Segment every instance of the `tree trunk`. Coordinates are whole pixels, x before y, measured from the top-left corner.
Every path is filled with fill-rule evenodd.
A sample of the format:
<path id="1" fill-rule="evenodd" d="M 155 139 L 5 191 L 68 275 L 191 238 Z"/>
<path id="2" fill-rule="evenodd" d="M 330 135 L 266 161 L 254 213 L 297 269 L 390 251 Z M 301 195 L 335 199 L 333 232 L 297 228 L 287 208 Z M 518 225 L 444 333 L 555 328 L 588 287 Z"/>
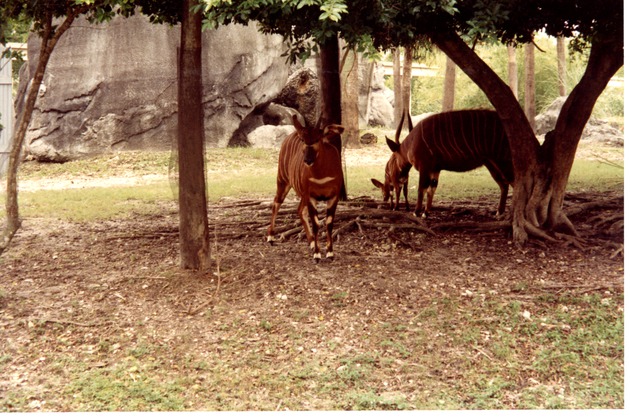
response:
<path id="1" fill-rule="evenodd" d="M 320 127 L 324 127 L 330 124 L 342 124 L 341 94 L 339 50 L 339 42 L 336 36 L 326 40 L 320 47 L 320 52 L 321 74 L 319 75 L 322 99 L 322 111 L 320 117 Z M 335 136 L 331 142 L 339 151 L 341 155 L 343 150 L 342 145 L 341 136 Z M 340 194 L 340 200 L 347 200 L 347 193 L 344 179 Z"/>
<path id="2" fill-rule="evenodd" d="M 183 4 L 179 64 L 178 95 L 178 159 L 179 181 L 180 249 L 181 267 L 187 269 L 201 269 L 207 266 L 210 254 L 209 246 L 208 223 L 204 157 L 204 126 L 202 100 L 202 70 L 201 51 L 202 15 L 190 11 L 196 0 L 185 0 Z"/>
<path id="3" fill-rule="evenodd" d="M 525 113 L 533 129 L 535 130 L 536 105 L 535 82 L 535 48 L 533 43 L 527 43 L 524 48 L 525 56 L 524 60 L 525 64 L 524 69 L 525 84 L 524 103 Z"/>
<path id="4" fill-rule="evenodd" d="M 514 96 L 518 101 L 518 72 L 516 51 L 516 47 L 512 45 L 507 45 L 508 57 L 508 82 Z"/>
<path id="5" fill-rule="evenodd" d="M 396 128 L 401 118 L 403 110 L 402 109 L 402 81 L 401 77 L 400 54 L 400 48 L 395 48 L 392 53 L 393 67 L 392 65 L 393 77 L 394 105 L 394 119 L 390 128 Z"/>
<path id="6" fill-rule="evenodd" d="M 322 99 L 322 110 L 320 120 L 320 126 L 323 127 L 330 124 L 341 124 L 342 119 L 341 100 L 341 87 L 339 69 L 339 51 L 338 38 L 334 37 L 329 39 L 320 46 L 321 74 L 320 80 Z"/>
<path id="7" fill-rule="evenodd" d="M 8 247 L 13 237 L 21 225 L 19 214 L 17 180 L 18 169 L 22 158 L 22 151 L 27 131 L 39 92 L 39 88 L 43 80 L 50 57 L 59 39 L 67 30 L 78 15 L 85 12 L 86 6 L 68 10 L 64 21 L 55 29 L 52 24 L 53 17 L 52 13 L 48 15 L 43 23 L 43 31 L 39 59 L 36 70 L 30 85 L 24 107 L 18 118 L 9 156 L 9 161 L 7 173 L 6 224 L 0 240 L 0 255 Z"/>
<path id="8" fill-rule="evenodd" d="M 413 49 L 409 47 L 405 47 L 404 51 L 403 66 L 402 78 L 401 83 L 401 96 L 402 112 L 410 111 L 411 101 L 411 83 L 412 77 L 413 55 Z"/>
<path id="9" fill-rule="evenodd" d="M 474 52 L 456 33 L 444 33 L 433 37 L 434 43 L 452 59 L 484 92 L 499 114 L 509 139 L 511 150 L 519 152 L 512 154 L 515 177 L 512 207 L 512 223 L 514 244 L 524 245 L 530 235 L 551 240 L 553 232 L 563 230 L 576 233 L 562 209 L 562 205 L 566 186 L 581 134 L 596 101 L 610 79 L 623 64 L 623 39 L 612 38 L 605 40 L 594 39 L 588 64 L 584 75 L 563 106 L 555 130 L 548 134 L 541 148 L 524 112 L 506 84 Z"/>
<path id="10" fill-rule="evenodd" d="M 345 129 L 342 137 L 345 138 L 345 147 L 356 148 L 360 147 L 359 138 L 359 57 L 356 50 L 346 49 L 341 69 L 343 77 L 342 84 L 342 124 Z"/>
<path id="11" fill-rule="evenodd" d="M 548 202 L 546 227 L 574 231 L 573 227 L 562 211 L 564 195 L 570 172 L 584 127 L 587 123 L 597 100 L 606 87 L 609 81 L 623 65 L 624 55 L 623 40 L 614 39 L 603 39 L 595 37 L 592 44 L 588 62 L 583 76 L 569 95 L 561 110 L 554 130 L 547 134 L 543 147 L 544 158 L 551 161 L 549 173 L 552 181 L 550 187 L 553 193 Z"/>
<path id="12" fill-rule="evenodd" d="M 443 91 L 442 112 L 446 112 L 454 110 L 455 93 L 456 71 L 456 65 L 447 55 L 446 60 L 446 64 Z"/>
<path id="13" fill-rule="evenodd" d="M 566 96 L 567 88 L 567 75 L 566 64 L 565 41 L 565 37 L 561 36 L 557 38 L 557 50 L 558 72 L 558 86 L 559 96 Z"/>

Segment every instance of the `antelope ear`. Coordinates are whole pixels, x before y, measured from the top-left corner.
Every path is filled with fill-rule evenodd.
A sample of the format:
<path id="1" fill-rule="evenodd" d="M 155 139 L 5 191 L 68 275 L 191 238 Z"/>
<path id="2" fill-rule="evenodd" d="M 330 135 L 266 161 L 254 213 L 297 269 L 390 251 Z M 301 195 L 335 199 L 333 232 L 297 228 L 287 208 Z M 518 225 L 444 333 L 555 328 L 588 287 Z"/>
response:
<path id="1" fill-rule="evenodd" d="M 400 143 L 397 143 L 387 137 L 386 138 L 386 142 L 392 152 L 395 153 L 399 151 L 400 147 Z"/>
<path id="2" fill-rule="evenodd" d="M 332 124 L 327 126 L 324 130 L 324 137 L 328 137 L 329 138 L 334 136 L 335 135 L 341 135 L 344 131 L 344 127 L 340 125 L 334 124 Z"/>
<path id="3" fill-rule="evenodd" d="M 377 188 L 382 189 L 384 188 L 384 184 L 378 180 L 373 178 L 371 178 L 371 181 Z"/>

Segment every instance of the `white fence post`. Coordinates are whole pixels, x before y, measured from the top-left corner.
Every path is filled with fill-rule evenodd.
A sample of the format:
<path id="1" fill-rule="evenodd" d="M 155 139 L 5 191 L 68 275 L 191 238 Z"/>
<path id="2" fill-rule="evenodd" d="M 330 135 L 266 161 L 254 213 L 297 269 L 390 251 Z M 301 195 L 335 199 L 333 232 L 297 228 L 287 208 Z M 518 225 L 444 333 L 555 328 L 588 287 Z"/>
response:
<path id="1" fill-rule="evenodd" d="M 0 131 L 0 178 L 4 175 L 7 170 L 11 139 L 12 139 L 14 119 L 14 110 L 12 88 L 12 66 L 10 58 L 2 58 L 1 56 L 4 51 L 4 47 L 0 44 L 0 125 L 4 126 Z"/>

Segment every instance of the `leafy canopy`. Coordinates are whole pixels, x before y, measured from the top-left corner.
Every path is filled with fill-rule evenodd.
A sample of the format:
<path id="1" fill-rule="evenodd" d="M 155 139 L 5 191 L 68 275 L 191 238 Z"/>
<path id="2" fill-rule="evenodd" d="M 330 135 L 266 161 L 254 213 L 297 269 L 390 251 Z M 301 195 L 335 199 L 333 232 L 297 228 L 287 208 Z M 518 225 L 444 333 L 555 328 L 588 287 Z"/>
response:
<path id="1" fill-rule="evenodd" d="M 282 34 L 290 44 L 292 58 L 303 58 L 325 40 L 338 35 L 351 45 L 364 49 L 372 45 L 379 49 L 386 49 L 397 46 L 411 46 L 436 34 L 453 31 L 470 41 L 498 40 L 504 43 L 522 43 L 532 41 L 534 32 L 543 31 L 550 35 L 572 37 L 572 47 L 578 50 L 584 49 L 596 36 L 621 36 L 623 29 L 623 0 L 602 0 L 595 2 L 591 0 L 201 0 L 201 6 L 206 16 L 204 27 L 210 28 L 229 23 L 247 24 L 251 20 L 258 21 L 265 33 Z"/>

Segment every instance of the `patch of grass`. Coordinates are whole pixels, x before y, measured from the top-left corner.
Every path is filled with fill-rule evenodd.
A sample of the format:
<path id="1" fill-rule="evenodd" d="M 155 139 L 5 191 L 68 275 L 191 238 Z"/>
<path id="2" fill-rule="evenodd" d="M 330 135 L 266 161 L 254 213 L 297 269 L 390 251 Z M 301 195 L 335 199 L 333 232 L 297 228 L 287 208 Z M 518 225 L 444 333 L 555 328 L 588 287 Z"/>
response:
<path id="1" fill-rule="evenodd" d="M 601 161 L 591 160 L 584 160 L 576 159 L 572 168 L 568 183 L 567 190 L 570 191 L 596 190 L 602 191 L 623 189 L 624 179 L 624 171 L 623 167 L 618 167 Z"/>
<path id="2" fill-rule="evenodd" d="M 168 174 L 169 163 L 171 158 L 170 152 L 162 151 L 140 151 L 136 152 L 121 152 L 113 154 L 108 154 L 62 163 L 41 163 L 34 161 L 26 161 L 19 167 L 20 179 L 35 180 L 49 178 L 64 178 L 77 176 L 100 177 L 119 176 L 127 174 L 141 175 L 156 174 Z"/>
<path id="3" fill-rule="evenodd" d="M 175 411 L 184 409 L 183 386 L 174 382 L 166 382 L 161 378 L 154 378 L 143 372 L 136 365 L 121 365 L 113 369 L 103 370 L 91 370 L 78 375 L 72 382 L 65 387 L 64 392 L 72 396 L 72 411 Z"/>
<path id="4" fill-rule="evenodd" d="M 73 221 L 87 221 L 129 217 L 134 214 L 153 214 L 161 211 L 161 205 L 169 205 L 173 203 L 172 193 L 167 184 L 159 183 L 150 185 L 131 187 L 92 188 L 60 190 L 45 190 L 19 193 L 20 215 L 27 217 L 47 217 Z M 0 212 L 0 217 L 4 217 L 6 209 L 2 208 Z M 0 194 L 0 200 L 5 201 L 5 194 Z"/>
<path id="5" fill-rule="evenodd" d="M 26 217 L 50 217 L 74 221 L 102 220 L 129 216 L 135 214 L 151 214 L 163 211 L 164 205 L 176 212 L 177 204 L 177 185 L 171 180 L 136 186 L 27 191 L 20 193 L 20 213 Z M 264 198 L 270 200 L 275 196 L 278 151 L 262 149 L 240 148 L 212 149 L 207 151 L 207 198 L 212 203 L 226 197 L 239 198 Z M 170 152 L 122 152 L 61 164 L 25 162 L 20 169 L 20 179 L 35 180 L 56 178 L 67 179 L 87 176 L 94 179 L 116 176 L 137 176 L 161 173 L 168 180 L 169 165 L 173 158 Z M 454 200 L 469 199 L 482 196 L 499 197 L 499 188 L 484 167 L 467 173 L 442 172 L 436 198 L 436 205 L 442 200 Z M 569 182 L 569 190 L 600 190 L 623 188 L 623 170 L 611 165 L 591 160 L 579 160 L 575 162 Z M 346 165 L 347 190 L 350 196 L 370 196 L 380 199 L 380 193 L 370 182 L 371 177 L 382 179 L 385 165 L 363 164 Z M 410 176 L 409 199 L 412 204 L 417 200 L 417 172 L 413 169 Z M 390 153 L 385 145 L 378 145 L 382 154 L 385 162 Z M 5 193 L 1 192 L 0 200 L 5 201 Z M 4 217 L 4 206 L 0 211 L 0 217 Z M 290 192 L 289 199 L 294 198 L 294 192 Z"/>
<path id="6" fill-rule="evenodd" d="M 348 395 L 350 405 L 346 409 L 357 410 L 405 410 L 411 408 L 405 397 L 406 396 L 393 393 L 379 395 L 372 391 L 352 391 Z"/>

